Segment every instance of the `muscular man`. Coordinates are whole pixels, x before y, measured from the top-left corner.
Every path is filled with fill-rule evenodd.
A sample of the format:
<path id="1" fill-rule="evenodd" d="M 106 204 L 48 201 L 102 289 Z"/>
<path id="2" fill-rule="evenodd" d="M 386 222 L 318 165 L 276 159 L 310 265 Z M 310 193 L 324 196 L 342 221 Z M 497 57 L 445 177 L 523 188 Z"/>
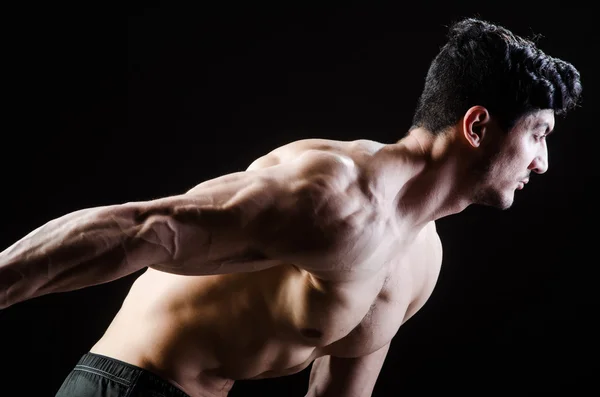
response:
<path id="1" fill-rule="evenodd" d="M 546 137 L 554 128 L 555 115 L 564 115 L 578 104 L 581 88 L 578 72 L 571 64 L 544 54 L 535 44 L 493 24 L 467 18 L 451 26 L 448 41 L 431 64 L 409 133 L 397 143 L 386 144 L 365 140 L 347 142 L 313 139 L 289 143 L 254 161 L 247 170 L 205 181 L 186 193 L 170 197 L 80 210 L 48 222 L 0 253 L 1 307 L 6 307 L 31 298 L 108 282 L 147 267 L 133 286 L 109 328 L 66 378 L 57 396 L 226 396 L 236 380 L 275 377 L 296 373 L 313 363 L 306 396 L 359 397 L 370 396 L 392 340 L 401 325 L 424 305 L 436 284 L 442 259 L 442 249 L 434 220 L 460 212 L 473 203 L 509 209 L 516 190 L 523 189 L 533 173 L 542 174 L 548 169 Z"/>

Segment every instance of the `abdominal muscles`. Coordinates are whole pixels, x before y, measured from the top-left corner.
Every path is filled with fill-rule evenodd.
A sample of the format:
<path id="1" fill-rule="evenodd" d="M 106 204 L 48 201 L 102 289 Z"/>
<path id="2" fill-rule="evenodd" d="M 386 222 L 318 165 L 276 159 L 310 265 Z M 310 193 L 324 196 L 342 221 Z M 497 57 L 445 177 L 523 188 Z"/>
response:
<path id="1" fill-rule="evenodd" d="M 316 358 L 326 354 L 329 347 L 334 346 L 339 350 L 344 337 L 352 339 L 365 315 L 373 311 L 373 305 L 387 278 L 383 271 L 357 286 L 328 285 L 292 265 L 282 265 L 257 272 L 198 277 L 173 275 L 150 269 L 135 282 L 121 310 L 102 339 L 92 350 L 149 369 L 191 390 L 190 384 L 209 377 L 213 379 L 256 379 L 289 375 L 303 370 Z"/>

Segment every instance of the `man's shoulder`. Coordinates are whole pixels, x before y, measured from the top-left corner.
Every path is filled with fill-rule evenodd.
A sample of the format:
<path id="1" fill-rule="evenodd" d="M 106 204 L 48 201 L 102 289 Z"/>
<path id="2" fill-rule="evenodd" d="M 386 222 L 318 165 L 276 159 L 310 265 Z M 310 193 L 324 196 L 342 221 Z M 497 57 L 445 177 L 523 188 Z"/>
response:
<path id="1" fill-rule="evenodd" d="M 411 255 L 411 261 L 417 263 L 419 268 L 432 270 L 434 271 L 441 266 L 443 249 L 441 241 L 435 221 L 431 221 L 424 226 L 419 232 L 409 250 Z"/>
<path id="2" fill-rule="evenodd" d="M 282 145 L 270 151 L 266 156 L 275 156 L 282 162 L 292 160 L 307 152 L 315 152 L 342 155 L 352 158 L 358 153 L 375 152 L 385 145 L 379 142 L 363 139 L 343 141 L 344 140 L 338 140 L 319 138 L 308 138 L 290 142 Z"/>
<path id="3" fill-rule="evenodd" d="M 294 176 L 289 179 L 291 183 L 297 182 L 298 178 L 314 180 L 326 176 L 333 177 L 335 181 L 334 185 L 343 184 L 356 179 L 368 162 L 368 156 L 376 150 L 376 143 L 370 141 L 366 142 L 360 141 L 340 141 L 316 138 L 299 140 L 280 146 L 257 159 L 248 167 L 247 171 L 255 171 L 276 166 L 283 166 L 268 172 L 279 174 L 279 170 L 287 175 L 288 171 L 293 171 Z"/>
<path id="4" fill-rule="evenodd" d="M 425 226 L 424 231 L 424 236 L 426 240 L 426 244 L 431 248 L 437 261 L 441 262 L 441 258 L 443 249 L 442 243 L 437 228 L 436 221 L 431 221 Z"/>

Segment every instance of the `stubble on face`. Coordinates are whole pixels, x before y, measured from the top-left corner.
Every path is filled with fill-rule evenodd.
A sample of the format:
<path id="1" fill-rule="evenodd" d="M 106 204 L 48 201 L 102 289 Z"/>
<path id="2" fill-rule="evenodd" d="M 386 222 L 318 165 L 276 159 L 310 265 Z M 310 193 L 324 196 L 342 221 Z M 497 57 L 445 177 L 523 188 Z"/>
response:
<path id="1" fill-rule="evenodd" d="M 490 150 L 487 154 L 481 157 L 472 167 L 472 174 L 474 185 L 472 201 L 476 204 L 493 207 L 498 209 L 505 210 L 509 209 L 512 205 L 515 197 L 509 195 L 498 187 L 498 182 L 497 177 L 503 174 L 502 170 L 508 166 L 501 159 L 501 153 L 497 150 Z"/>

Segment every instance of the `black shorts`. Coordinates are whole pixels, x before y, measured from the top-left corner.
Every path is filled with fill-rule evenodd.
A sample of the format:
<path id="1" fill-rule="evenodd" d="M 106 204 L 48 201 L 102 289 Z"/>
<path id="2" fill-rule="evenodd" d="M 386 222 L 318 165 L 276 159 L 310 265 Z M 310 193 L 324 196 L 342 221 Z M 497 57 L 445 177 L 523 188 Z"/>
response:
<path id="1" fill-rule="evenodd" d="M 189 395 L 157 375 L 139 367 L 108 357 L 87 352 L 80 360 L 65 380 L 55 397 L 190 397 Z"/>

